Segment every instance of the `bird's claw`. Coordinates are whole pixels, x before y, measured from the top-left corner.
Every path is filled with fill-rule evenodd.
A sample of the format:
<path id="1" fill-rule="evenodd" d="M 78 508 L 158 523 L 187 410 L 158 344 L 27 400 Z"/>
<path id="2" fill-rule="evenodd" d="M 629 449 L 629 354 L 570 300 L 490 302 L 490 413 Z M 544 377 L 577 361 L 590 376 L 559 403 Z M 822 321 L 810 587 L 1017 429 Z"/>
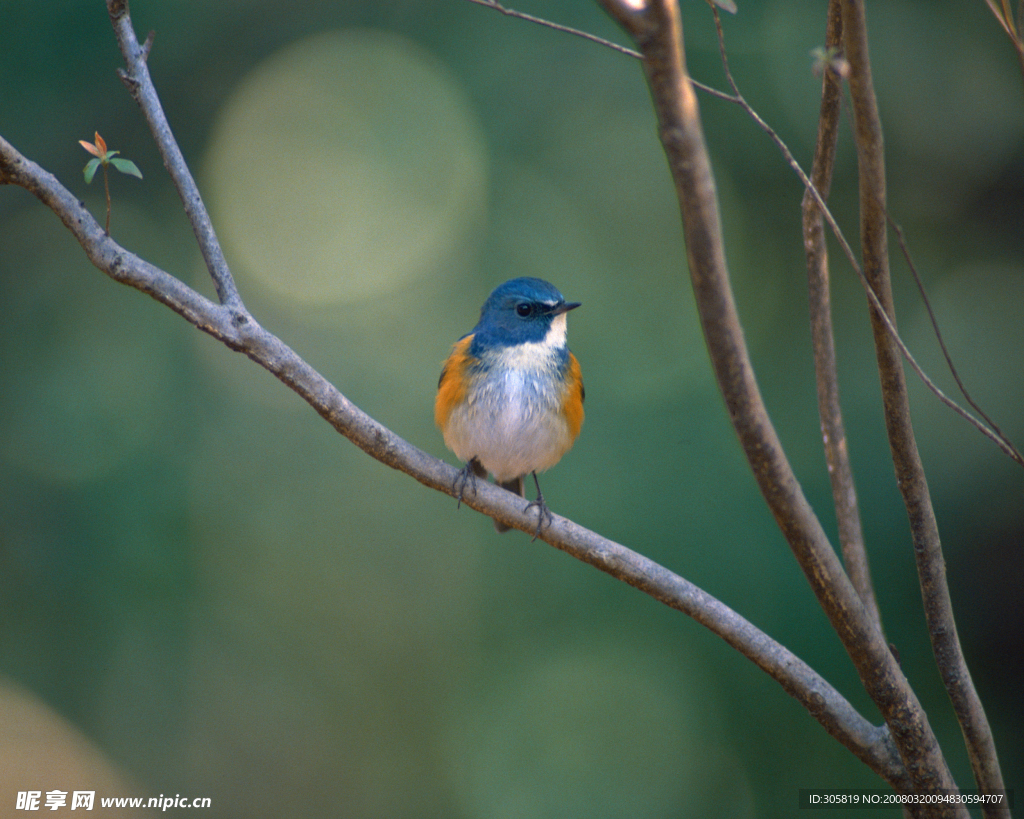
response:
<path id="1" fill-rule="evenodd" d="M 458 473 L 452 484 L 452 489 L 458 501 L 457 510 L 461 505 L 467 485 L 472 488 L 472 493 L 476 496 L 476 480 L 480 472 L 481 467 L 476 459 L 470 459 Z"/>
<path id="2" fill-rule="evenodd" d="M 538 495 L 537 499 L 528 503 L 524 510 L 524 514 L 532 508 L 538 509 L 538 517 L 537 526 L 532 541 L 536 541 L 545 525 L 550 525 L 553 519 L 552 514 L 547 505 L 542 495 Z"/>

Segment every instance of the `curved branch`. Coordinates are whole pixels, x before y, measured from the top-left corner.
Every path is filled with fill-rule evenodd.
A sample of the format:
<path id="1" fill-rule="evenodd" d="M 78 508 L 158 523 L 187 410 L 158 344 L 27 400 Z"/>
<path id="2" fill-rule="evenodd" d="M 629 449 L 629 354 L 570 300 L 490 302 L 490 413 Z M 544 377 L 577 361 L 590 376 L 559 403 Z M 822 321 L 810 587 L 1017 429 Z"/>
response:
<path id="1" fill-rule="evenodd" d="M 200 241 L 210 246 L 211 270 L 225 304 L 215 304 L 170 275 L 130 253 L 108 237 L 84 207 L 54 176 L 21 155 L 0 136 L 0 182 L 23 186 L 57 214 L 84 249 L 91 262 L 115 280 L 145 292 L 183 316 L 190 323 L 263 366 L 302 397 L 339 432 L 376 459 L 453 498 L 458 470 L 409 444 L 360 410 L 285 344 L 258 324 L 243 306 L 228 272 L 204 207 L 163 115 L 145 65 L 148 46 L 138 47 L 124 1 L 110 0 L 108 7 L 129 67 L 129 87 L 143 108 Z M 725 606 L 689 582 L 636 553 L 556 515 L 542 533 L 543 540 L 633 586 L 697 620 L 761 667 L 808 709 L 828 731 L 900 791 L 908 787 L 909 779 L 887 731 L 871 725 L 830 685 L 792 653 Z M 536 522 L 516 496 L 480 480 L 462 500 L 466 505 L 523 531 L 533 532 Z"/>
<path id="2" fill-rule="evenodd" d="M 778 147 L 791 168 L 801 180 L 810 195 L 814 197 L 826 220 L 864 286 L 870 301 L 878 308 L 877 297 L 871 289 L 853 252 L 824 201 L 780 137 L 747 102 L 732 79 L 725 50 L 716 2 L 709 0 L 718 30 L 723 67 L 734 93 L 730 95 L 689 77 L 689 81 L 697 89 L 728 102 L 740 105 L 744 110 Z M 1008 456 L 1023 467 L 1024 457 L 979 407 L 975 404 L 961 387 L 968 402 L 984 420 L 980 420 L 947 396 L 921 368 L 897 333 L 895 327 L 889 324 L 888 329 L 909 364 L 925 385 L 940 401 L 991 440 Z M 583 38 L 636 58 L 643 58 L 640 53 L 588 33 L 506 7 L 494 0 L 468 0 L 473 3 L 487 7 L 509 16 Z M 629 30 L 628 22 L 632 20 L 633 6 L 624 6 L 622 15 L 611 13 Z M 950 361 L 950 368 L 959 385 L 959 380 Z"/>
<path id="3" fill-rule="evenodd" d="M 901 354 L 886 326 L 895 324 L 887 245 L 886 186 L 882 130 L 873 87 L 868 49 L 865 12 L 861 0 L 843 0 L 842 7 L 845 56 L 850 66 L 849 82 L 853 106 L 859 173 L 863 270 L 882 310 L 872 302 L 870 310 L 881 382 L 886 424 L 898 485 L 907 509 L 926 618 L 936 662 L 963 733 L 978 788 L 984 792 L 1003 791 L 1003 782 L 990 727 L 963 656 L 953 615 L 939 533 L 924 471 L 913 430 Z M 986 816 L 1008 815 L 1008 808 L 986 808 Z"/>
<path id="4" fill-rule="evenodd" d="M 143 291 L 178 313 L 193 325 L 255 361 L 304 398 L 335 429 L 372 457 L 436 490 L 455 496 L 457 469 L 410 444 L 359 409 L 277 337 L 259 325 L 242 306 L 219 305 L 205 298 L 170 274 L 142 260 L 113 241 L 80 202 L 55 177 L 24 157 L 0 136 L 0 181 L 24 187 L 55 212 L 82 246 L 91 262 L 114 280 Z M 911 784 L 887 729 L 870 724 L 825 680 L 785 647 L 780 645 L 728 607 L 688 581 L 643 556 L 555 514 L 540 535 L 546 542 L 626 583 L 696 620 L 764 670 L 798 701 L 836 738 L 896 789 L 905 792 Z M 462 500 L 465 505 L 531 534 L 537 523 L 518 497 L 490 483 L 478 480 Z"/>
<path id="5" fill-rule="evenodd" d="M 832 322 L 828 258 L 823 216 L 816 200 L 808 187 L 802 201 L 804 245 L 807 261 L 812 342 L 824 447 L 836 513 L 838 533 L 846 570 L 869 614 L 881 630 L 881 619 L 871 579 L 840 402 L 835 345 Z M 823 73 L 822 97 L 817 138 L 810 182 L 824 200 L 828 197 L 836 153 L 841 97 L 841 80 L 827 68 Z M 840 0 L 830 0 L 827 17 L 826 48 L 840 45 L 842 40 L 842 22 Z"/>
<path id="6" fill-rule="evenodd" d="M 714 183 L 694 91 L 685 67 L 679 9 L 674 0 L 601 0 L 604 7 L 631 35 L 640 49 L 658 120 L 660 136 L 673 177 L 682 214 L 688 262 L 700 320 L 717 379 L 736 432 L 767 503 L 858 672 L 865 688 L 882 712 L 917 791 L 926 793 L 955 787 L 927 717 L 879 631 L 841 567 L 837 557 L 800 488 L 767 413 L 755 378 L 729 282 Z M 966 815 L 966 811 L 940 810 L 941 815 Z"/>

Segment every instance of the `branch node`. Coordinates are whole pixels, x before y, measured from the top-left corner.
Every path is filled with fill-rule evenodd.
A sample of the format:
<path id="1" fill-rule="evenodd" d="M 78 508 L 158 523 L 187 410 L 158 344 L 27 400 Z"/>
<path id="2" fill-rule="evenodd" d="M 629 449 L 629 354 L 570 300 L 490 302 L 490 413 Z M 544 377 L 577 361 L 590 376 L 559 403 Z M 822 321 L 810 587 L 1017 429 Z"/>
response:
<path id="1" fill-rule="evenodd" d="M 137 95 L 139 84 L 137 80 L 131 76 L 125 68 L 117 68 L 117 75 L 118 77 L 134 99 L 138 99 Z"/>

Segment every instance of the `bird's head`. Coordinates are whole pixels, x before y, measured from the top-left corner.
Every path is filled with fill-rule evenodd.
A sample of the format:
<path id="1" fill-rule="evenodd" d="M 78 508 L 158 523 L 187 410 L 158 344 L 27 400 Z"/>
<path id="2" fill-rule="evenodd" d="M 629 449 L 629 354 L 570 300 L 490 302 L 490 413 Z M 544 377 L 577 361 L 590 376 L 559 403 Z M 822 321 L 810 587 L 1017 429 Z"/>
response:
<path id="1" fill-rule="evenodd" d="M 565 314 L 579 306 L 579 302 L 567 302 L 561 293 L 551 284 L 538 278 L 520 277 L 508 281 L 498 286 L 490 295 L 482 307 L 480 320 L 474 332 L 481 343 L 497 346 L 507 346 L 528 343 L 538 343 L 565 344 Z"/>

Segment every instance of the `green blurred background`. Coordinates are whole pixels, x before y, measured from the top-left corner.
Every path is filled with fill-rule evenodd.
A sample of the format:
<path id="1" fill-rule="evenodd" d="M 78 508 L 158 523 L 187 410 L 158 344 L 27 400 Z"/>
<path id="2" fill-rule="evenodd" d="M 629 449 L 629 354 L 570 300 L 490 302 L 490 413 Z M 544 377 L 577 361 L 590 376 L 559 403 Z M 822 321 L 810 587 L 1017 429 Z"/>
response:
<path id="1" fill-rule="evenodd" d="M 8 815 L 17 790 L 94 788 L 102 795 L 209 795 L 213 816 L 490 817 L 795 816 L 798 788 L 884 787 L 772 681 L 694 622 L 520 532 L 498 537 L 487 519 L 364 456 L 272 377 L 149 299 L 98 274 L 53 216 L 23 190 L 0 188 L 0 695 L 7 730 L 1 815 Z M 710 374 L 689 290 L 678 213 L 638 63 L 613 51 L 457 0 L 283 4 L 255 0 L 135 0 L 135 29 L 157 32 L 149 64 L 173 128 L 205 194 L 243 295 L 254 314 L 366 411 L 416 445 L 452 461 L 431 421 L 439 364 L 495 284 L 515 275 L 544 276 L 584 307 L 571 317 L 570 341 L 587 378 L 587 420 L 577 446 L 543 481 L 554 510 L 654 558 L 726 602 L 819 670 L 874 722 L 874 710 L 765 508 L 742 458 Z M 1015 57 L 984 2 L 896 1 L 869 7 L 875 79 L 886 130 L 891 210 L 906 232 L 955 358 L 979 402 L 1019 444 L 1024 440 L 1024 95 Z M 208 294 L 213 290 L 140 114 L 114 74 L 121 61 L 101 0 L 28 3 L 0 0 L 0 134 L 56 175 L 102 219 L 102 184 L 84 185 L 82 140 L 98 131 L 146 176 L 112 178 L 114 239 Z M 733 105 L 700 98 L 719 186 L 731 271 L 762 389 L 796 470 L 830 533 L 834 528 L 813 390 L 799 216 L 801 186 L 764 135 Z M 1023 784 L 1024 501 L 1021 471 L 911 380 L 915 419 L 942 530 L 960 635 L 995 732 L 1008 787 Z M 850 444 L 883 619 L 962 786 L 972 785 L 965 752 L 927 645 L 908 531 L 885 440 L 863 292 L 836 252 L 834 289 L 839 358 Z M 746 96 L 808 166 L 820 93 L 809 52 L 824 39 L 824 1 L 741 0 L 739 15 L 724 20 L 733 73 Z M 905 265 L 894 262 L 900 326 L 923 365 L 952 389 Z M 725 87 L 708 7 L 682 0 L 689 60 L 696 78 Z M 594 3 L 525 1 L 519 8 L 625 42 Z M 856 239 L 856 171 L 846 118 L 832 203 L 849 237 Z"/>

